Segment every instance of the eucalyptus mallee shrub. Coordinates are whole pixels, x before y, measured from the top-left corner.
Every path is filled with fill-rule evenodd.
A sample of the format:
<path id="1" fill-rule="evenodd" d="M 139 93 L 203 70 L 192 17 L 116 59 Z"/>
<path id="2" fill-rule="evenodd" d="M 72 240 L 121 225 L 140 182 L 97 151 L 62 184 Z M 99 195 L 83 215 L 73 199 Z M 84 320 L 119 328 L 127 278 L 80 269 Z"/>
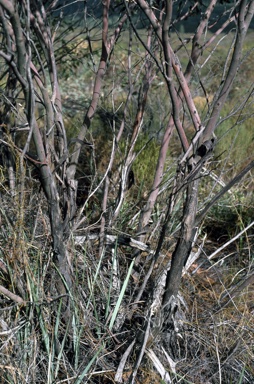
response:
<path id="1" fill-rule="evenodd" d="M 182 309 L 184 301 L 179 292 L 183 275 L 199 256 L 193 249 L 200 244 L 199 229 L 210 208 L 252 169 L 254 162 L 251 158 L 234 177 L 225 183 L 217 172 L 214 154 L 218 140 L 220 118 L 230 91 L 241 70 L 243 46 L 253 17 L 254 1 L 243 0 L 230 4 L 212 0 L 206 3 L 162 1 L 152 4 L 144 0 L 133 2 L 87 2 L 77 11 L 74 6 L 57 2 L 0 0 L 1 116 L 0 126 L 2 191 L 3 253 L 1 264 L 1 293 L 9 299 L 2 304 L 5 315 L 2 325 L 4 332 L 12 332 L 18 346 L 13 360 L 9 340 L 3 342 L 7 354 L 1 368 L 6 381 L 24 382 L 28 380 L 53 382 L 61 380 L 78 383 L 103 379 L 136 383 L 146 355 L 164 381 L 171 382 L 170 370 L 177 377 L 175 358 L 181 359 L 183 355 L 175 353 L 187 311 Z M 76 99 L 74 105 L 80 104 L 75 129 L 67 131 L 63 111 L 68 79 L 75 74 L 70 65 L 73 56 L 73 69 L 79 69 L 81 87 L 86 91 L 85 104 Z M 151 138 L 155 136 L 158 146 L 153 152 L 155 167 L 145 167 L 151 188 L 145 192 L 133 194 L 130 208 L 130 184 L 138 189 L 135 173 L 142 174 L 142 153 L 146 162 Z M 208 75 L 210 59 L 216 57 L 216 50 L 223 40 L 231 41 L 226 46 L 227 53 L 214 82 L 216 89 L 202 81 L 203 67 Z M 200 179 L 211 176 L 219 190 L 200 199 Z M 228 113 L 228 117 L 244 115 L 251 105 L 252 87 L 246 91 L 241 106 Z M 159 94 L 164 106 L 156 118 L 160 126 L 152 128 L 151 120 L 153 104 L 150 99 Z M 100 144 L 98 122 L 103 117 L 102 127 L 107 127 L 106 144 Z M 201 116 L 195 103 L 199 95 L 207 104 Z M 16 327 L 13 319 L 18 317 L 23 320 Z M 244 280 L 247 285 L 252 281 L 249 276 Z M 192 34 L 184 33 L 191 26 Z M 84 56 L 78 51 L 84 46 Z M 22 347 L 27 352 L 20 357 Z M 11 220 L 7 210 L 14 213 Z M 167 155 L 174 152 L 174 160 Z M 140 146 L 146 136 L 148 141 Z M 10 301 L 17 304 L 10 308 Z M 79 87 L 76 80 L 72 86 Z M 221 366 L 218 360 L 221 381 Z M 82 64 L 86 73 L 82 75 Z"/>

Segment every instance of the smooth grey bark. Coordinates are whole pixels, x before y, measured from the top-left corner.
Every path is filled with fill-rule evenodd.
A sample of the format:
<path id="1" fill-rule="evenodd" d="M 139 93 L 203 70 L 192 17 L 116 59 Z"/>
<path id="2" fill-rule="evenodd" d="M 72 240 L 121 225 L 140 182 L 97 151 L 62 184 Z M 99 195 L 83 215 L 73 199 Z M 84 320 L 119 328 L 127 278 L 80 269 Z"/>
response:
<path id="1" fill-rule="evenodd" d="M 25 10 L 27 16 L 23 18 L 18 14 L 23 12 L 22 5 L 17 2 L 13 4 L 8 1 L 1 0 L 0 4 L 9 15 L 10 24 L 7 27 L 12 30 L 13 42 L 13 55 L 7 63 L 10 67 L 15 69 L 14 73 L 18 82 L 19 82 L 24 95 L 24 110 L 26 115 L 29 131 L 26 143 L 20 154 L 21 169 L 23 169 L 23 160 L 26 156 L 32 138 L 37 158 L 33 159 L 38 171 L 41 184 L 47 200 L 51 231 L 53 254 L 53 259 L 60 274 L 56 287 L 57 288 L 61 287 L 59 293 L 67 292 L 72 286 L 70 269 L 68 263 L 68 255 L 65 236 L 66 226 L 65 216 L 63 218 L 61 204 L 64 205 L 59 196 L 59 189 L 56 176 L 53 171 L 51 153 L 45 151 L 48 147 L 42 132 L 38 126 L 35 116 L 35 92 L 33 74 L 36 78 L 37 83 L 42 91 L 42 99 L 48 107 L 51 102 L 51 107 L 45 110 L 50 113 L 54 108 L 58 109 L 57 114 L 47 114 L 51 117 L 46 121 L 52 125 L 46 127 L 49 131 L 55 123 L 57 126 L 61 120 L 59 116 L 61 102 L 58 93 L 58 86 L 54 56 L 52 49 L 49 53 L 51 60 L 49 71 L 54 74 L 52 78 L 53 97 L 49 103 L 50 98 L 46 89 L 38 73 L 32 63 L 32 50 L 30 37 L 31 29 L 30 21 L 31 15 L 29 6 Z M 48 41 L 44 40 L 44 44 L 47 49 Z M 50 41 L 50 34 L 45 35 Z M 25 28 L 27 33 L 22 32 Z M 37 10 L 39 15 L 41 11 Z M 5 34 L 9 33 L 8 29 Z"/>

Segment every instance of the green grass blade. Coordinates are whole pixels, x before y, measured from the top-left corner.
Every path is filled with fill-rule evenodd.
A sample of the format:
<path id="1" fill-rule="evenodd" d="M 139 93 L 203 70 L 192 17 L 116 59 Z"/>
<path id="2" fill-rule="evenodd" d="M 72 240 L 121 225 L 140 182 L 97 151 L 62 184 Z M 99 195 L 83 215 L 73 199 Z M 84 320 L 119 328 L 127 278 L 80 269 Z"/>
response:
<path id="1" fill-rule="evenodd" d="M 125 279 L 119 296 L 115 307 L 110 321 L 109 327 L 110 331 L 112 329 L 117 315 L 119 311 L 120 306 L 124 296 L 125 290 L 126 292 L 127 285 L 129 281 L 133 266 L 134 266 L 135 259 L 133 259 L 129 267 L 127 275 Z"/>

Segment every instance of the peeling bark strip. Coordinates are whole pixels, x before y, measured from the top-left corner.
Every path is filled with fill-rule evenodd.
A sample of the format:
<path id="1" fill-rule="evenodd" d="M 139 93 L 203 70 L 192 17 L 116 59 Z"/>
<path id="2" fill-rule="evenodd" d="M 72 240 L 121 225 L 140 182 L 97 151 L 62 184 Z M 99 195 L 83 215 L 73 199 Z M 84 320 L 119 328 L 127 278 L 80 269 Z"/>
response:
<path id="1" fill-rule="evenodd" d="M 106 234 L 105 239 L 106 244 L 115 247 L 116 244 L 120 245 L 129 246 L 151 254 L 155 253 L 154 252 L 148 245 L 131 237 L 122 235 L 118 236 L 110 235 L 111 234 Z M 82 236 L 76 235 L 74 236 L 75 242 L 76 244 L 81 245 L 85 244 L 87 240 L 99 240 L 99 234 L 94 234 L 90 235 L 86 235 Z"/>

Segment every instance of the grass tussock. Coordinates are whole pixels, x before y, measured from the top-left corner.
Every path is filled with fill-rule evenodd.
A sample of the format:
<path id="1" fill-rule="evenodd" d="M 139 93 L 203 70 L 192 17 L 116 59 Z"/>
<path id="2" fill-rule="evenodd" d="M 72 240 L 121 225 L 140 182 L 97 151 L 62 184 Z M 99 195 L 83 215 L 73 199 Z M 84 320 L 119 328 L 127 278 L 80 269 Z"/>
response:
<path id="1" fill-rule="evenodd" d="M 11 198 L 2 198 L 1 215 L 1 260 L 0 269 L 1 289 L 1 328 L 0 367 L 2 383 L 85 383 L 114 383 L 121 359 L 133 337 L 138 336 L 144 322 L 141 304 L 135 313 L 135 289 L 137 285 L 130 249 L 117 244 L 100 254 L 98 240 L 89 240 L 77 245 L 74 238 L 68 245 L 73 279 L 73 291 L 68 293 L 67 297 L 56 292 L 53 283 L 59 273 L 54 264 L 43 197 L 39 191 L 36 196 L 25 195 L 25 203 L 22 207 L 22 215 L 18 206 L 11 206 Z M 253 296 L 252 284 L 239 291 L 233 291 L 246 272 L 239 275 L 239 263 L 243 266 L 244 262 L 237 258 L 237 248 L 234 255 L 219 265 L 216 260 L 208 262 L 205 255 L 212 251 L 213 243 L 207 243 L 208 247 L 202 257 L 193 265 L 184 278 L 181 291 L 182 298 L 182 316 L 178 315 L 179 332 L 174 336 L 168 329 L 157 335 L 148 344 L 147 351 L 152 350 L 166 369 L 173 383 L 252 383 L 254 377 L 253 354 Z M 136 377 L 136 383 L 165 383 L 146 354 Z M 127 383 L 132 373 L 138 351 L 133 350 L 128 357 L 122 376 L 123 382 Z M 174 370 L 167 359 L 168 353 L 175 363 Z M 149 285 L 143 296 L 149 300 Z M 252 238 L 244 245 L 252 247 Z M 129 321 L 125 313 L 133 313 Z M 144 274 L 149 265 L 144 264 Z"/>

